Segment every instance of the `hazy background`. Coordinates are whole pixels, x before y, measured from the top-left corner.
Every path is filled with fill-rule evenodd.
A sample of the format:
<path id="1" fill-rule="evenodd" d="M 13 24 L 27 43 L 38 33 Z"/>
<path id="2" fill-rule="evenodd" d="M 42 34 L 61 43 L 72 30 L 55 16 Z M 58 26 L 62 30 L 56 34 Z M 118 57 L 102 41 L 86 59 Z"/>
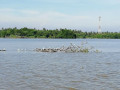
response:
<path id="1" fill-rule="evenodd" d="M 16 27 L 20 28 L 24 27 L 40 29 L 44 28 L 51 29 L 61 28 L 76 29 L 84 31 L 97 31 L 98 27 L 98 17 L 100 16 L 102 17 L 102 21 L 101 23 L 102 27 L 102 31 L 111 31 L 115 32 L 115 31 L 119 32 L 120 30 L 120 0 L 77 0 L 0 0 L 0 28 L 5 27 L 3 28 L 7 28 L 12 27 L 10 28 Z"/>

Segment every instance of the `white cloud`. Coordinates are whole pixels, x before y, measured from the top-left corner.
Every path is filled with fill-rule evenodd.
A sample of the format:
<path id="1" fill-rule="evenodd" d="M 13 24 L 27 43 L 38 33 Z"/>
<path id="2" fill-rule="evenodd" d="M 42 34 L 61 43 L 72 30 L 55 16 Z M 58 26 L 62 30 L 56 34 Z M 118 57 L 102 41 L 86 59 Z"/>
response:
<path id="1" fill-rule="evenodd" d="M 99 13 L 94 13 L 94 12 L 90 14 L 89 13 L 83 14 L 85 15 L 79 14 L 78 15 L 72 14 L 72 15 L 59 12 L 51 11 L 46 11 L 46 12 L 34 10 L 21 10 L 5 8 L 4 9 L 0 9 L 0 28 L 5 27 L 21 27 L 40 28 L 40 29 L 44 27 L 49 29 L 62 28 L 79 29 L 93 31 L 97 31 L 98 25 L 98 16 L 101 14 Z M 104 27 L 108 27 L 110 25 L 112 26 L 119 25 L 119 21 L 117 17 L 114 17 L 114 14 L 110 19 L 110 15 L 112 15 L 112 12 L 103 12 L 101 13 L 102 19 L 102 29 L 104 29 Z"/>
<path id="2" fill-rule="evenodd" d="M 58 12 L 55 12 L 51 11 L 45 12 L 30 10 L 18 10 L 20 11 L 13 9 L 0 9 L 0 22 L 3 23 L 1 22 L 10 23 L 17 23 L 25 25 L 29 25 L 28 24 L 35 27 L 39 25 L 41 27 L 57 27 L 55 28 L 59 27 L 58 28 L 62 27 L 60 28 L 65 27 L 71 27 L 71 25 L 74 26 L 82 25 L 86 19 L 90 18 L 87 16 L 82 16 L 70 15 Z M 20 15 L 15 14 L 17 13 Z"/>
<path id="3" fill-rule="evenodd" d="M 19 12 L 26 14 L 30 15 L 28 14 L 32 15 L 36 15 L 40 13 L 38 11 L 28 10 L 22 10 Z"/>
<path id="4" fill-rule="evenodd" d="M 44 0 L 44 2 L 48 2 L 57 3 L 70 3 L 82 1 L 83 0 Z M 41 2 L 43 0 L 31 0 L 34 1 L 40 1 Z"/>
<path id="5" fill-rule="evenodd" d="M 9 13 L 14 11 L 16 9 L 4 8 L 0 8 L 0 13 Z"/>

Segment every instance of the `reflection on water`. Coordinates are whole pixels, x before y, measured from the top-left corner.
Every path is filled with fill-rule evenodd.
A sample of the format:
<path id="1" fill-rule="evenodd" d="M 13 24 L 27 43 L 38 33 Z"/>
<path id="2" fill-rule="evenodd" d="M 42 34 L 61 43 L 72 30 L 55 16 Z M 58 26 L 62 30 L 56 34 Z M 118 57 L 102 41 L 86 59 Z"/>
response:
<path id="1" fill-rule="evenodd" d="M 0 90 L 52 90 L 120 90 L 120 52 L 118 52 L 119 48 L 118 47 L 120 46 L 116 45 L 118 49 L 116 52 L 112 52 L 115 47 L 111 48 L 111 53 L 109 49 L 104 46 L 102 45 L 99 47 L 98 42 L 98 40 L 93 41 L 93 40 L 89 41 L 91 45 L 93 43 L 95 47 L 95 41 L 96 43 L 97 50 L 99 48 L 99 49 L 103 46 L 103 49 L 108 50 L 107 52 L 97 53 L 64 53 L 60 52 L 56 53 L 39 53 L 30 51 L 20 52 L 16 52 L 17 48 L 25 48 L 30 49 L 38 47 L 52 47 L 52 44 L 57 47 L 61 46 L 59 44 L 61 43 L 67 45 L 71 42 L 68 40 L 67 42 L 60 40 L 59 42 L 55 40 L 46 40 L 48 41 L 40 40 L 42 41 L 38 40 L 32 41 L 34 40 L 28 40 L 28 41 L 23 39 L 21 40 L 6 40 L 2 39 L 0 43 L 0 48 L 5 47 L 8 51 L 4 52 L 0 52 Z M 72 43 L 73 42 L 77 44 L 79 40 L 71 40 Z M 101 41 L 100 39 L 101 44 L 102 44 L 102 39 Z M 103 39 L 103 43 L 105 42 Z"/>

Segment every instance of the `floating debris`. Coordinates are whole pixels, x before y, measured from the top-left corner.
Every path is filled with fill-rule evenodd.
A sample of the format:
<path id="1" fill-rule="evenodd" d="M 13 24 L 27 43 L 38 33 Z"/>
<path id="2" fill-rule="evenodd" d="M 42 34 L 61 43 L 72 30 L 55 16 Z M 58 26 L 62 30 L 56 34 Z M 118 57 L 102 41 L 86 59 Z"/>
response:
<path id="1" fill-rule="evenodd" d="M 6 51 L 5 47 L 4 49 L 0 50 L 1 51 Z"/>
<path id="2" fill-rule="evenodd" d="M 51 49 L 53 48 L 49 49 L 51 48 L 47 49 L 41 49 L 37 48 L 33 51 L 42 52 L 57 52 L 61 50 L 59 49 Z"/>
<path id="3" fill-rule="evenodd" d="M 27 51 L 27 49 L 17 49 L 17 51 Z"/>
<path id="4" fill-rule="evenodd" d="M 68 53 L 72 52 L 70 53 L 79 52 L 87 53 L 93 51 L 91 52 L 100 52 L 97 50 L 91 50 L 94 48 L 92 47 L 88 47 L 84 44 L 88 44 L 86 42 L 84 43 L 82 42 L 80 46 L 78 46 L 74 44 L 74 46 L 71 42 L 70 45 L 67 47 L 63 46 L 60 48 L 48 48 L 44 49 L 46 48 L 40 49 L 41 48 L 37 48 L 33 51 L 40 52 L 70 52 Z"/>

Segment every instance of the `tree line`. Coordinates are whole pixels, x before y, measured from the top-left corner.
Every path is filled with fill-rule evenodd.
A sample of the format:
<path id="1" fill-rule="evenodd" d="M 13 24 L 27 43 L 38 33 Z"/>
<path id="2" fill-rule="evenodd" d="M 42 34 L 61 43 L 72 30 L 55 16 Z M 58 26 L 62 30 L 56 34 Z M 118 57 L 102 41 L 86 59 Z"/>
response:
<path id="1" fill-rule="evenodd" d="M 5 30 L 3 27 L 1 31 L 0 29 L 0 38 L 100 38 L 115 39 L 120 39 L 120 33 L 118 32 L 104 32 L 100 33 L 96 32 L 82 32 L 81 30 L 77 30 L 65 29 L 67 28 L 63 29 L 48 30 L 44 28 L 42 30 L 38 30 L 34 28 L 35 29 L 31 29 L 26 27 L 19 29 L 18 30 L 15 26 L 15 28 L 6 28 Z"/>

